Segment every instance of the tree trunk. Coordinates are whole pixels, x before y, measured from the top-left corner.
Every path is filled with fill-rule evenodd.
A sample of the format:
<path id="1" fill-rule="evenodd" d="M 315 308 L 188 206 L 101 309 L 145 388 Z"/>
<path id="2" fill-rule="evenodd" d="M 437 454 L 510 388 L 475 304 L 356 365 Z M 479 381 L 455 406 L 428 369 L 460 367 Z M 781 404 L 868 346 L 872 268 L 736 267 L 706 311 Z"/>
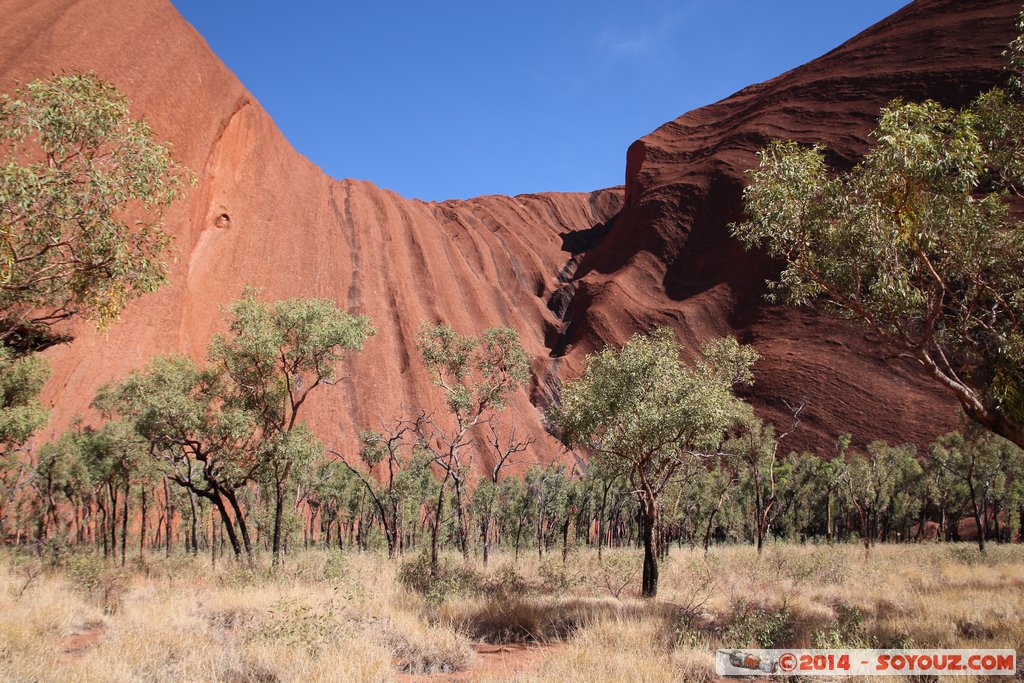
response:
<path id="1" fill-rule="evenodd" d="M 121 563 L 122 567 L 126 565 L 126 546 L 130 488 L 130 482 L 126 482 L 124 491 L 124 495 L 122 515 L 121 546 Z"/>
<path id="2" fill-rule="evenodd" d="M 145 485 L 143 485 L 141 491 L 141 497 L 140 501 L 141 509 L 139 551 L 140 562 L 145 562 L 145 546 L 147 534 L 147 498 Z"/>
<path id="3" fill-rule="evenodd" d="M 570 517 L 567 515 L 562 528 L 562 541 L 563 539 L 562 558 L 563 564 L 567 563 L 568 551 L 568 534 L 570 523 Z"/>
<path id="4" fill-rule="evenodd" d="M 191 517 L 191 551 L 194 557 L 198 555 L 198 519 L 195 496 L 193 492 L 189 490 L 189 497 Z"/>
<path id="5" fill-rule="evenodd" d="M 235 523 L 237 524 L 248 563 L 251 565 L 253 561 L 252 545 L 245 517 L 235 494 L 234 490 L 225 490 L 224 496 L 230 504 L 235 516 Z M 233 529 L 229 529 L 229 536 L 234 533 Z"/>
<path id="6" fill-rule="evenodd" d="M 978 545 L 980 553 L 985 553 L 986 548 L 985 545 L 985 527 L 983 517 L 984 509 L 980 507 L 973 482 L 969 477 L 967 481 L 971 498 L 973 516 L 976 523 L 977 537 Z"/>
<path id="7" fill-rule="evenodd" d="M 655 532 L 657 523 L 657 510 L 655 502 L 648 498 L 641 501 L 641 515 L 642 535 L 644 550 L 644 555 L 641 596 L 645 598 L 653 598 L 657 596 L 659 578 Z"/>
<path id="8" fill-rule="evenodd" d="M 521 535 L 523 527 L 525 515 L 520 515 L 514 541 L 514 558 L 517 563 L 520 553 L 520 545 Z"/>
<path id="9" fill-rule="evenodd" d="M 237 560 L 241 560 L 242 548 L 237 535 L 233 524 L 224 505 L 220 495 L 215 494 L 211 494 L 210 499 L 217 508 L 220 515 L 223 526 L 223 531 L 227 532 L 231 546 Z M 215 547 L 217 542 L 211 538 Z M 216 522 L 214 521 L 214 530 L 216 527 Z"/>
<path id="10" fill-rule="evenodd" d="M 484 567 L 486 567 L 488 563 L 489 547 L 489 536 L 490 514 L 490 509 L 483 516 L 481 523 L 481 533 L 482 559 Z"/>
<path id="11" fill-rule="evenodd" d="M 99 528 L 100 534 L 103 540 L 103 551 L 104 559 L 108 558 L 110 554 L 109 549 L 109 536 L 107 532 L 107 527 L 108 515 L 106 507 L 104 503 L 102 492 L 97 497 L 97 503 L 101 516 L 99 523 L 100 529 Z"/>
<path id="12" fill-rule="evenodd" d="M 433 575 L 437 575 L 439 556 L 440 532 L 442 524 L 444 511 L 445 490 L 448 477 L 447 472 L 441 483 L 435 510 L 435 518 L 432 530 L 431 543 L 431 571 Z"/>
<path id="13" fill-rule="evenodd" d="M 166 526 L 165 531 L 166 539 L 166 556 L 170 557 L 172 549 L 172 523 L 174 512 L 170 491 L 170 486 L 169 482 L 165 477 L 164 482 L 164 486 L 166 506 L 166 518 L 165 522 Z"/>
<path id="14" fill-rule="evenodd" d="M 602 550 L 605 532 L 605 518 L 608 493 L 611 486 L 610 482 L 606 482 L 603 487 L 602 500 L 599 513 L 598 524 L 598 560 L 602 560 Z"/>
<path id="15" fill-rule="evenodd" d="M 116 562 L 117 546 L 117 491 L 112 482 L 108 484 L 108 489 L 110 501 L 110 537 L 111 547 L 110 554 L 112 559 Z"/>
<path id="16" fill-rule="evenodd" d="M 832 502 L 833 490 L 829 487 L 826 492 L 826 538 L 828 542 L 833 542 L 834 537 Z"/>
<path id="17" fill-rule="evenodd" d="M 275 500 L 272 547 L 272 567 L 279 567 L 281 560 L 281 533 L 284 498 L 282 488 L 279 483 L 275 488 Z"/>
<path id="18" fill-rule="evenodd" d="M 455 494 L 456 510 L 458 516 L 460 544 L 462 554 L 465 561 L 469 560 L 468 545 L 469 530 L 468 527 L 468 518 L 463 505 L 460 479 L 453 479 L 453 486 Z"/>

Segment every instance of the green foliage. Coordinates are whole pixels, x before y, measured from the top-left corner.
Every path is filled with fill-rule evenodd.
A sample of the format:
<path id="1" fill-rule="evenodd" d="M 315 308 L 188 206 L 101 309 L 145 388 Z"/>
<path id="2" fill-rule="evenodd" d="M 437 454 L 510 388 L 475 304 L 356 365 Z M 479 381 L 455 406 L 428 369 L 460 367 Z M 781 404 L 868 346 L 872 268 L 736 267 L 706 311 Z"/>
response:
<path id="1" fill-rule="evenodd" d="M 417 345 L 426 366 L 436 384 L 445 389 L 448 408 L 461 421 L 467 421 L 486 410 L 503 408 L 510 394 L 527 380 L 529 375 L 529 360 L 514 329 L 506 327 L 487 328 L 481 338 L 458 334 L 446 323 L 435 325 L 425 323 L 421 326 L 417 339 Z"/>
<path id="2" fill-rule="evenodd" d="M 319 385 L 332 383 L 337 365 L 348 350 L 360 350 L 366 339 L 375 333 L 367 316 L 351 316 L 330 300 L 302 298 L 265 302 L 258 299 L 258 290 L 247 287 L 241 298 L 228 306 L 229 332 L 215 336 L 209 353 L 212 364 L 223 370 L 229 380 L 226 401 L 257 414 L 267 432 L 289 429 L 294 423 L 295 416 L 309 392 Z"/>
<path id="3" fill-rule="evenodd" d="M 917 490 L 922 481 L 923 470 L 916 457 L 916 449 L 912 445 L 892 446 L 884 442 L 877 441 L 868 444 L 867 455 L 856 454 L 850 459 L 846 490 L 849 501 L 859 514 L 861 522 L 861 536 L 866 545 L 872 544 L 879 534 L 879 522 L 882 517 L 898 528 L 908 527 L 911 520 L 916 519 L 920 504 Z"/>
<path id="4" fill-rule="evenodd" d="M 752 348 L 739 346 L 734 340 L 720 340 L 706 345 L 704 358 L 688 366 L 679 361 L 681 350 L 671 329 L 661 328 L 650 336 L 636 335 L 620 350 L 607 349 L 587 359 L 585 372 L 582 378 L 564 385 L 561 404 L 548 413 L 551 422 L 562 434 L 567 445 L 592 449 L 600 458 L 620 461 L 626 472 L 652 459 L 673 458 L 686 451 L 715 451 L 721 443 L 725 430 L 741 411 L 741 404 L 732 393 L 734 383 L 750 383 L 749 367 L 757 357 Z"/>
<path id="5" fill-rule="evenodd" d="M 627 585 L 634 583 L 642 568 L 636 557 L 630 553 L 613 552 L 604 554 L 599 562 L 595 579 L 604 590 L 615 599 L 619 599 Z"/>
<path id="6" fill-rule="evenodd" d="M 659 496 L 681 471 L 693 465 L 692 459 L 717 454 L 728 430 L 750 412 L 733 393 L 734 385 L 752 382 L 750 367 L 758 357 L 755 351 L 727 338 L 705 344 L 702 356 L 690 365 L 680 361 L 681 350 L 672 330 L 663 327 L 650 335 L 634 335 L 620 351 L 610 348 L 587 358 L 583 376 L 563 386 L 561 402 L 548 412 L 549 423 L 560 433 L 565 446 L 589 450 L 598 469 L 610 479 L 628 479 L 640 502 L 645 554 L 642 594 L 652 598 L 657 592 L 657 565 L 654 532 L 659 513 Z"/>
<path id="7" fill-rule="evenodd" d="M 124 568 L 117 568 L 107 563 L 101 556 L 90 553 L 72 553 L 66 560 L 66 574 L 71 585 L 86 597 L 103 608 L 104 612 L 111 614 L 117 613 L 122 607 L 124 598 L 131 585 L 131 576 Z"/>
<path id="8" fill-rule="evenodd" d="M 560 595 L 565 593 L 579 583 L 580 577 L 570 570 L 560 558 L 549 555 L 541 560 L 538 570 L 541 581 L 541 590 L 549 594 Z"/>
<path id="9" fill-rule="evenodd" d="M 452 561 L 442 557 L 434 568 L 428 553 L 420 553 L 413 559 L 404 561 L 400 566 L 397 577 L 399 583 L 406 588 L 422 596 L 428 605 L 437 606 L 459 595 L 473 594 L 478 591 L 481 584 L 481 578 L 470 566 Z"/>
<path id="10" fill-rule="evenodd" d="M 329 603 L 313 604 L 297 599 L 281 598 L 273 604 L 265 618 L 250 626 L 248 635 L 250 640 L 262 640 L 282 645 L 300 648 L 312 655 L 334 645 L 344 633 L 345 623 L 340 620 Z"/>
<path id="11" fill-rule="evenodd" d="M 751 183 L 743 195 L 749 220 L 731 227 L 740 241 L 787 261 L 778 281 L 770 283 L 770 297 L 796 304 L 822 304 L 828 311 L 849 317 L 869 327 L 885 345 L 913 354 L 942 385 L 955 394 L 971 418 L 1021 445 L 1024 440 L 1024 248 L 1021 224 L 1009 210 L 1008 198 L 1019 189 L 1024 173 L 1024 102 L 1017 91 L 995 89 L 981 96 L 969 110 L 957 112 L 932 101 L 909 104 L 898 99 L 882 110 L 874 137 L 876 144 L 859 165 L 846 173 L 830 174 L 822 148 L 775 140 L 760 153 L 760 166 L 750 172 Z M 1020 39 L 1011 48 L 1015 66 L 1020 64 Z"/>
<path id="12" fill-rule="evenodd" d="M 0 193 L 0 343 L 27 349 L 46 344 L 32 338 L 48 334 L 49 325 L 76 314 L 93 319 L 103 326 L 114 320 L 127 302 L 162 285 L 168 272 L 164 259 L 171 240 L 162 228 L 162 210 L 176 199 L 192 175 L 171 158 L 169 146 L 156 142 L 147 122 L 131 117 L 127 99 L 112 85 L 90 74 L 63 74 L 32 82 L 12 95 L 0 95 Z"/>
<path id="13" fill-rule="evenodd" d="M 210 500 L 230 502 L 247 553 L 250 549 L 242 510 L 235 493 L 254 480 L 266 484 L 273 495 L 273 549 L 278 561 L 284 535 L 301 527 L 301 519 L 284 502 L 286 488 L 302 481 L 313 490 L 312 468 L 323 456 L 323 445 L 310 429 L 297 421 L 300 409 L 317 386 L 333 383 L 336 366 L 345 350 L 358 349 L 373 331 L 366 316 L 351 316 L 328 300 L 304 299 L 264 302 L 257 299 L 258 291 L 248 287 L 241 298 L 229 306 L 229 332 L 216 336 L 209 347 L 210 367 L 201 369 L 187 357 L 173 356 L 155 358 L 145 370 L 135 372 L 122 382 L 105 385 L 99 392 L 94 404 L 106 414 L 121 414 L 133 419 L 135 427 L 162 459 L 173 481 Z M 232 521 L 221 514 L 230 532 Z"/>
<path id="14" fill-rule="evenodd" d="M 734 643 L 742 647 L 769 648 L 783 647 L 790 645 L 794 634 L 795 621 L 792 612 L 786 607 L 775 608 L 755 605 L 741 600 L 733 608 L 731 618 L 722 636 L 722 642 Z"/>
<path id="15" fill-rule="evenodd" d="M 43 358 L 35 356 L 16 356 L 11 349 L 0 345 L 0 468 L 4 458 L 21 445 L 49 419 L 49 412 L 38 402 L 38 395 L 49 374 L 48 365 Z"/>
<path id="16" fill-rule="evenodd" d="M 121 382 L 108 383 L 99 389 L 94 405 L 107 415 L 121 414 L 131 419 L 137 431 L 171 467 L 171 474 L 177 474 L 182 481 L 189 481 L 194 469 L 239 485 L 248 479 L 254 467 L 252 455 L 245 446 L 253 437 L 256 427 L 255 420 L 251 413 L 223 400 L 226 388 L 224 379 L 213 372 L 201 369 L 188 357 L 172 355 L 156 357 L 145 368 L 133 372 Z"/>
<path id="17" fill-rule="evenodd" d="M 836 617 L 834 622 L 829 626 L 814 633 L 812 637 L 812 644 L 814 648 L 825 649 L 845 649 L 866 647 L 870 645 L 863 623 L 863 615 L 858 607 L 840 603 L 836 608 Z"/>
<path id="18" fill-rule="evenodd" d="M 481 577 L 480 592 L 494 602 L 501 604 L 508 604 L 522 599 L 537 591 L 537 587 L 519 572 L 513 563 L 503 563 L 492 575 Z"/>

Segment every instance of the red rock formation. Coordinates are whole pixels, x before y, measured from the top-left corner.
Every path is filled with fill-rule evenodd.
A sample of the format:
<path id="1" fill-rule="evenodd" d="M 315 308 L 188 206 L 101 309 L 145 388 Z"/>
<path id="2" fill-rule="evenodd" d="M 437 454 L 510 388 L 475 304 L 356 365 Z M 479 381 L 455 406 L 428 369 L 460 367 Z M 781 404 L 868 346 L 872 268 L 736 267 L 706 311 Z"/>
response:
<path id="1" fill-rule="evenodd" d="M 731 333 L 756 344 L 764 359 L 756 366 L 753 399 L 760 412 L 786 422 L 787 404 L 806 402 L 805 420 L 792 446 L 828 448 L 838 431 L 849 431 L 859 444 L 875 438 L 922 443 L 957 424 L 957 407 L 915 365 L 889 360 L 879 348 L 849 326 L 803 311 L 763 304 L 763 281 L 778 272 L 766 258 L 746 252 L 728 236 L 727 224 L 741 218 L 744 171 L 757 165 L 756 152 L 773 137 L 827 145 L 834 163 L 847 166 L 865 152 L 880 107 L 898 95 L 911 100 L 932 98 L 957 107 L 1000 80 L 1005 46 L 1012 38 L 1020 2 L 985 0 L 919 0 L 822 57 L 767 82 L 751 86 L 718 103 L 687 113 L 634 143 L 626 155 L 626 204 L 606 238 L 582 260 L 575 283 L 577 290 L 567 315 L 577 322 L 566 340 L 570 364 L 577 368 L 583 355 L 610 342 L 619 342 L 635 329 L 670 323 L 694 346 L 707 337 Z"/>
<path id="2" fill-rule="evenodd" d="M 563 234 L 601 224 L 621 208 L 621 188 L 589 193 L 490 197 L 436 203 L 408 200 L 366 182 L 330 179 L 289 145 L 267 114 L 166 0 L 1 0 L 0 15 L 0 90 L 61 70 L 93 70 L 128 94 L 135 113 L 145 115 L 161 138 L 172 141 L 177 158 L 196 172 L 200 184 L 166 216 L 178 255 L 169 285 L 133 304 L 106 337 L 79 323 L 74 343 L 46 351 L 55 371 L 43 397 L 54 406 L 53 430 L 63 429 L 73 416 L 86 409 L 100 383 L 126 374 L 156 354 L 181 350 L 201 360 L 214 330 L 223 329 L 221 306 L 239 296 L 245 284 L 257 285 L 268 298 L 308 295 L 332 298 L 349 310 L 370 315 L 378 332 L 342 371 L 346 380 L 317 394 L 309 409 L 326 443 L 348 443 L 357 430 L 401 414 L 407 407 L 437 405 L 440 397 L 419 364 L 413 340 L 421 322 L 446 320 L 462 332 L 477 332 L 491 325 L 509 325 L 518 329 L 539 370 L 549 363 L 544 330 L 557 322 L 546 304 L 570 255 L 562 250 Z M 510 412 L 526 432 L 541 440 L 550 459 L 558 449 L 547 436 L 525 390 L 512 403 Z"/>
<path id="3" fill-rule="evenodd" d="M 896 94 L 937 97 L 957 105 L 998 78 L 1001 48 L 1009 40 L 1017 4 L 976 0 L 922 0 L 813 63 L 668 123 L 629 149 L 625 209 L 620 187 L 587 194 L 547 194 L 432 203 L 405 199 L 366 182 L 331 179 L 293 150 L 261 107 L 166 0 L 0 0 L 0 90 L 61 70 L 93 70 L 122 89 L 163 139 L 173 141 L 177 158 L 198 173 L 199 185 L 166 216 L 178 253 L 169 286 L 133 304 L 106 337 L 78 323 L 75 343 L 47 351 L 55 370 L 44 396 L 54 407 L 54 431 L 86 408 L 98 384 L 138 367 L 155 354 L 180 350 L 200 359 L 213 332 L 222 326 L 220 307 L 253 283 L 269 297 L 312 295 L 334 298 L 347 309 L 370 314 L 379 333 L 347 365 L 342 385 L 322 392 L 310 408 L 326 443 L 350 444 L 355 430 L 397 415 L 408 407 L 437 404 L 438 394 L 418 365 L 413 339 L 421 320 L 447 320 L 463 332 L 503 323 L 517 328 L 534 359 L 535 382 L 510 405 L 509 416 L 538 438 L 539 457 L 555 457 L 557 445 L 544 435 L 538 410 L 557 390 L 559 378 L 577 372 L 585 353 L 662 322 L 674 325 L 689 345 L 716 334 L 738 333 L 762 351 L 753 398 L 765 414 L 779 415 L 783 401 L 809 401 L 803 443 L 821 446 L 844 430 L 857 437 L 924 440 L 950 426 L 953 405 L 913 368 L 885 360 L 876 348 L 842 325 L 804 312 L 763 306 L 760 287 L 772 264 L 732 244 L 724 226 L 739 215 L 743 171 L 754 164 L 754 152 L 772 135 L 827 143 L 844 162 L 862 153 L 878 107 Z"/>

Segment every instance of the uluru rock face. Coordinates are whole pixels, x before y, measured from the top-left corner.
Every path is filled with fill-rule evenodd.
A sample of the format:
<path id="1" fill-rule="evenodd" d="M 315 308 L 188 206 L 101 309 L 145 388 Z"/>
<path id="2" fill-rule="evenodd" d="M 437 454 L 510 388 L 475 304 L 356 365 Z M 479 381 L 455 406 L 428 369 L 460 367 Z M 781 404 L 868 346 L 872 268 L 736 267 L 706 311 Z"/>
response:
<path id="1" fill-rule="evenodd" d="M 462 332 L 477 332 L 488 326 L 507 325 L 517 328 L 541 375 L 550 362 L 543 334 L 558 321 L 546 305 L 571 254 L 563 250 L 563 235 L 601 225 L 622 207 L 622 188 L 589 193 L 493 197 L 437 203 L 408 200 L 366 182 L 330 179 L 289 145 L 268 115 L 166 0 L 1 0 L 0 15 L 0 88 L 7 92 L 15 85 L 62 70 L 93 70 L 129 95 L 135 114 L 145 115 L 161 139 L 172 141 L 176 158 L 197 173 L 199 183 L 165 217 L 178 254 L 168 286 L 134 303 L 105 337 L 79 322 L 74 343 L 46 351 L 54 371 L 43 398 L 55 407 L 51 430 L 60 431 L 89 404 L 101 382 L 124 376 L 158 353 L 183 352 L 202 360 L 213 332 L 224 328 L 221 306 L 238 297 L 246 285 L 260 286 L 265 297 L 316 296 L 334 299 L 347 310 L 370 315 L 378 333 L 340 369 L 344 380 L 313 395 L 307 412 L 327 445 L 350 446 L 358 430 L 442 401 L 420 364 L 413 340 L 422 321 L 447 321 Z M 521 421 L 520 431 L 542 440 L 549 459 L 557 452 L 525 390 L 513 401 L 507 420 Z"/>
<path id="2" fill-rule="evenodd" d="M 772 136 L 823 143 L 834 149 L 836 163 L 849 163 L 863 153 L 879 107 L 896 95 L 962 104 L 1000 77 L 1001 51 L 1011 37 L 1018 4 L 964 0 L 921 0 L 827 55 L 801 68 L 672 121 L 629 148 L 625 186 L 588 193 L 497 196 L 438 203 L 409 200 L 365 182 L 331 179 L 293 150 L 261 107 L 166 0 L 0 0 L 0 90 L 63 70 L 92 70 L 120 88 L 200 181 L 165 217 L 178 251 L 169 286 L 134 303 L 105 337 L 79 322 L 74 343 L 46 351 L 55 370 L 43 397 L 54 406 L 53 432 L 86 409 L 99 383 L 125 375 L 157 354 L 180 351 L 201 359 L 212 334 L 223 327 L 221 308 L 252 283 L 269 298 L 314 294 L 371 317 L 378 332 L 343 368 L 344 381 L 321 392 L 308 410 L 328 446 L 351 447 L 355 431 L 421 407 L 434 407 L 441 399 L 419 364 L 413 338 L 421 322 L 446 320 L 462 332 L 475 332 L 492 325 L 513 325 L 533 357 L 534 381 L 514 399 L 504 419 L 537 438 L 537 459 L 559 458 L 557 443 L 544 433 L 539 410 L 557 396 L 559 381 L 580 371 L 584 354 L 660 324 L 671 324 L 690 348 L 712 336 L 731 333 L 756 344 L 763 356 L 751 398 L 761 413 L 781 419 L 787 402 L 808 405 L 797 445 L 827 449 L 837 433 L 850 431 L 859 443 L 875 438 L 924 442 L 955 424 L 955 406 L 913 366 L 893 360 L 846 325 L 803 311 L 763 305 L 763 282 L 777 267 L 761 256 L 745 252 L 729 238 L 726 225 L 740 216 L 744 170 L 756 164 L 755 152 Z"/>
<path id="3" fill-rule="evenodd" d="M 755 368 L 756 385 L 751 396 L 759 411 L 788 426 L 788 405 L 805 404 L 804 419 L 791 446 L 829 449 L 837 431 L 849 431 L 860 445 L 873 438 L 921 443 L 957 425 L 957 406 L 911 363 L 895 361 L 850 326 L 805 311 L 764 305 L 764 281 L 779 271 L 765 256 L 747 252 L 729 236 L 728 224 L 741 218 L 745 171 L 757 165 L 756 153 L 773 137 L 826 145 L 831 150 L 830 161 L 841 168 L 853 164 L 866 150 L 880 108 L 897 96 L 909 100 L 936 99 L 950 106 L 964 106 L 979 92 L 1003 80 L 1003 50 L 1012 38 L 1020 3 L 988 0 L 918 0 L 822 57 L 767 82 L 747 88 L 718 103 L 688 113 L 635 142 L 627 152 L 625 206 L 606 237 L 582 259 L 573 285 L 576 293 L 565 315 L 575 323 L 566 338 L 559 341 L 574 368 L 588 351 L 625 339 L 634 329 L 669 324 L 693 345 L 708 337 L 730 333 L 755 344 L 764 358 Z"/>

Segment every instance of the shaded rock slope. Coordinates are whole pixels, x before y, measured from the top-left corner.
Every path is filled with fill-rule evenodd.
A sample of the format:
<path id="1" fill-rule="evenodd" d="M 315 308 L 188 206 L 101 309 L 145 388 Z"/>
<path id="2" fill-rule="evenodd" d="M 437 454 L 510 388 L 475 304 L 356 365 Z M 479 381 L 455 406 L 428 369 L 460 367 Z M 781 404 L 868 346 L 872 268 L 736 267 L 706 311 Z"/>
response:
<path id="1" fill-rule="evenodd" d="M 372 317 L 378 333 L 343 369 L 344 380 L 320 393 L 309 410 L 328 446 L 351 447 L 356 431 L 415 408 L 436 406 L 441 399 L 418 363 L 413 339 L 421 321 L 448 321 L 466 333 L 499 324 L 517 328 L 534 359 L 532 384 L 514 399 L 506 416 L 537 439 L 537 459 L 559 458 L 557 443 L 545 434 L 538 409 L 556 398 L 560 381 L 579 372 L 585 353 L 661 324 L 671 324 L 691 349 L 710 336 L 731 333 L 756 344 L 763 356 L 751 398 L 761 413 L 780 419 L 788 403 L 807 403 L 806 418 L 793 446 L 827 448 L 838 432 L 851 431 L 859 443 L 874 438 L 923 442 L 955 423 L 955 406 L 913 366 L 890 358 L 848 326 L 804 311 L 768 306 L 762 302 L 763 281 L 775 268 L 763 256 L 745 253 L 729 239 L 726 225 L 739 217 L 744 170 L 755 164 L 755 151 L 773 136 L 824 143 L 834 150 L 836 163 L 849 163 L 867 148 L 867 135 L 880 106 L 896 95 L 962 104 L 1000 77 L 1001 51 L 1012 35 L 1017 3 L 971 0 L 920 0 L 814 62 L 666 124 L 629 147 L 625 186 L 586 193 L 551 193 L 434 203 L 403 198 L 368 182 L 331 179 L 291 147 L 259 104 L 166 0 L 0 0 L 0 90 L 62 70 L 92 70 L 120 87 L 200 181 L 166 216 L 177 251 L 169 286 L 133 304 L 106 336 L 77 323 L 74 343 L 46 351 L 55 370 L 44 397 L 54 407 L 53 434 L 86 409 L 99 383 L 125 374 L 156 354 L 178 351 L 202 358 L 212 333 L 223 327 L 221 308 L 253 283 L 269 298 L 315 294 Z"/>

